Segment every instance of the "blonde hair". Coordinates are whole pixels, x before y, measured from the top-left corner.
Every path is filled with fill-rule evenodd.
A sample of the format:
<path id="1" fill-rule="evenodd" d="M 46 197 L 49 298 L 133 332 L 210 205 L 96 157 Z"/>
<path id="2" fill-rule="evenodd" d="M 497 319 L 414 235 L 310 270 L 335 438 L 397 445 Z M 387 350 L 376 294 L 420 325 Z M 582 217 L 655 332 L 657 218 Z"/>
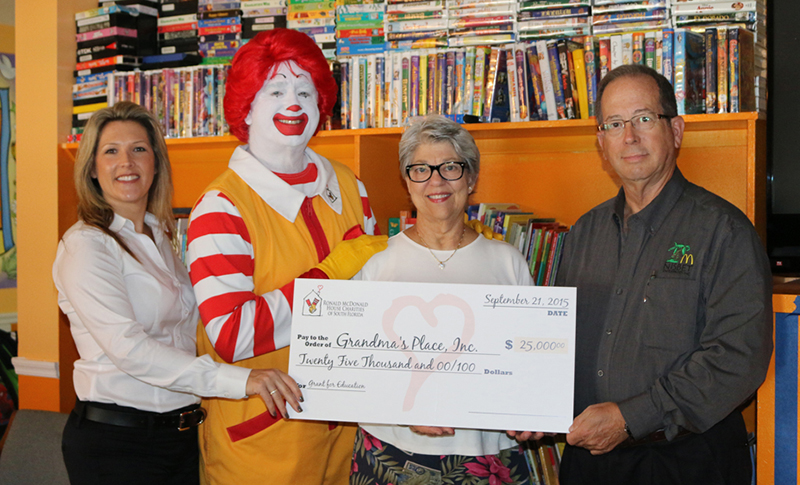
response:
<path id="1" fill-rule="evenodd" d="M 98 228 L 116 240 L 125 251 L 132 255 L 130 249 L 109 228 L 114 216 L 113 209 L 105 199 L 98 181 L 91 175 L 95 171 L 97 146 L 103 130 L 108 123 L 116 121 L 130 121 L 138 123 L 146 130 L 154 154 L 155 166 L 154 178 L 148 194 L 147 211 L 153 214 L 163 226 L 168 234 L 174 233 L 174 218 L 171 205 L 173 190 L 170 165 L 166 146 L 160 125 L 150 112 L 137 104 L 125 101 L 97 111 L 89 120 L 84 130 L 76 158 L 74 169 L 74 181 L 78 199 L 77 216 L 87 224 Z"/>

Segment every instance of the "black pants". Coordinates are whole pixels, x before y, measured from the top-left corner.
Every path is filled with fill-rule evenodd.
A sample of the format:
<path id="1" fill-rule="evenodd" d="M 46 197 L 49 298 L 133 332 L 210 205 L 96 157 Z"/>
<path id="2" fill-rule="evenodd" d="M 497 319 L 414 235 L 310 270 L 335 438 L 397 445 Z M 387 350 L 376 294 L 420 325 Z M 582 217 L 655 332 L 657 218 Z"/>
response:
<path id="1" fill-rule="evenodd" d="M 199 481 L 199 458 L 197 427 L 182 431 L 172 428 L 158 428 L 154 429 L 122 427 L 89 421 L 84 419 L 73 411 L 69 417 L 62 436 L 62 450 L 71 485 L 95 484 L 134 485 L 197 485 Z"/>
<path id="2" fill-rule="evenodd" d="M 559 480 L 561 485 L 579 485 L 583 484 L 600 485 L 622 484 L 641 485 L 747 485 L 751 483 L 752 468 L 747 439 L 747 432 L 741 415 L 737 410 L 705 433 L 687 436 L 670 443 L 662 442 L 614 450 L 604 455 L 592 456 L 588 450 L 567 445 L 561 464 Z"/>

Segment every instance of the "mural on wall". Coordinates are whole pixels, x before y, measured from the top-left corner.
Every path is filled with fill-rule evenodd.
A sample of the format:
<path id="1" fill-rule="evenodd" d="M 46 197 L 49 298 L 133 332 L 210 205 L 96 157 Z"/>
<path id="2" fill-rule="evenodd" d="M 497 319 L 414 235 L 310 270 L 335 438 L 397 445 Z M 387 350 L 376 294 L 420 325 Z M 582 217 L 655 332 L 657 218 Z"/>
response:
<path id="1" fill-rule="evenodd" d="M 16 248 L 16 170 L 15 147 L 16 140 L 15 65 L 15 54 L 0 53 L 0 240 L 0 288 L 16 288 L 17 269 Z"/>

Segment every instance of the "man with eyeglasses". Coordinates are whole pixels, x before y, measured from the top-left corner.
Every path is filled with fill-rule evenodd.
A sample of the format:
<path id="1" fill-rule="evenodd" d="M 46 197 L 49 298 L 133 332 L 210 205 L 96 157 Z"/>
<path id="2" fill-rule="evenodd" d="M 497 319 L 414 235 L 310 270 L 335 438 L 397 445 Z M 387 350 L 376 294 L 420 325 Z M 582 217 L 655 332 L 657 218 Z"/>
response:
<path id="1" fill-rule="evenodd" d="M 767 257 L 752 224 L 741 211 L 721 198 L 686 180 L 675 164 L 684 134 L 684 120 L 678 115 L 673 88 L 665 78 L 646 66 L 634 65 L 615 68 L 600 83 L 597 105 L 598 139 L 603 155 L 621 180 L 622 187 L 616 197 L 591 210 L 578 221 L 567 239 L 557 285 L 578 287 L 575 405 L 576 417 L 569 431 L 559 479 L 561 484 L 749 484 L 752 472 L 746 430 L 740 411 L 765 378 L 772 350 L 771 278 Z"/>

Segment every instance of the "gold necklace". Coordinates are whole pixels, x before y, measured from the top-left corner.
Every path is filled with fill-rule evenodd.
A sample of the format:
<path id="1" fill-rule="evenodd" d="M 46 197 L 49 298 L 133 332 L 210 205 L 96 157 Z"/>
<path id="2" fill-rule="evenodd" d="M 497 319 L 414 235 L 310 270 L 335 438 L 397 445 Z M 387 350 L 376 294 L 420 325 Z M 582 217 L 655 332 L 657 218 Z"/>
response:
<path id="1" fill-rule="evenodd" d="M 439 269 L 443 270 L 445 269 L 445 265 L 456 253 L 460 248 L 464 238 L 465 234 L 466 226 L 464 226 L 462 230 L 462 234 L 460 238 L 459 242 L 456 248 L 450 256 L 446 259 L 442 261 L 436 256 L 427 244 L 421 235 L 418 229 L 417 234 L 423 244 L 430 253 L 433 258 L 438 262 Z"/>

